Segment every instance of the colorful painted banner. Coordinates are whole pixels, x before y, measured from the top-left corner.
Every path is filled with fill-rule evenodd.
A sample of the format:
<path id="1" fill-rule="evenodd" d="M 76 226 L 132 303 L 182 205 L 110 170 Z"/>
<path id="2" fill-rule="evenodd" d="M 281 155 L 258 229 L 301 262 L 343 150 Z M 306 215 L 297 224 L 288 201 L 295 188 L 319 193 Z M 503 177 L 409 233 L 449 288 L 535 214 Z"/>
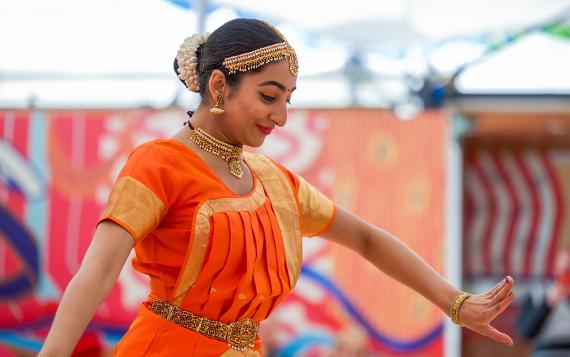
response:
<path id="1" fill-rule="evenodd" d="M 92 111 L 0 111 L 0 347 L 19 355 L 30 355 L 39 350 L 65 287 L 78 269 L 93 234 L 98 216 L 102 211 L 117 173 L 134 146 L 153 138 L 170 136 L 180 128 L 186 114 L 179 110 L 154 111 L 150 110 Z M 377 110 L 311 110 L 291 111 L 287 126 L 274 132 L 261 150 L 303 176 L 339 204 L 400 237 L 441 272 L 443 267 L 445 140 L 447 120 L 443 112 L 427 112 L 412 121 L 401 121 L 389 112 Z M 304 266 L 298 287 L 261 329 L 268 348 L 283 356 L 317 356 L 341 348 L 350 348 L 385 355 L 442 356 L 442 314 L 422 297 L 388 278 L 352 252 L 315 237 L 304 241 Z M 109 296 L 98 310 L 79 349 L 98 350 L 98 344 L 110 347 L 125 331 L 147 293 L 147 279 L 134 271 L 131 264 L 126 264 Z"/>

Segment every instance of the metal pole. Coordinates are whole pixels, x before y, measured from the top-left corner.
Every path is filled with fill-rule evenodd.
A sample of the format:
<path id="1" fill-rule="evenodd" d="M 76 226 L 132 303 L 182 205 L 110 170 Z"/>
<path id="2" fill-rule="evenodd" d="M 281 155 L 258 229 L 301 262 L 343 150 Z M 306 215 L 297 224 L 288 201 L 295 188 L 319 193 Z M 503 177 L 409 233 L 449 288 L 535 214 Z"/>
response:
<path id="1" fill-rule="evenodd" d="M 460 139 L 463 133 L 464 119 L 452 112 L 449 119 L 447 144 L 446 153 L 447 158 L 446 167 L 446 197 L 445 201 L 446 205 L 445 216 L 445 241 L 444 245 L 445 253 L 445 271 L 446 277 L 451 284 L 461 289 L 462 285 L 462 196 L 463 184 L 462 180 L 463 164 L 463 152 L 460 143 Z M 444 357 L 457 357 L 461 356 L 461 329 L 448 318 L 445 318 L 444 329 Z"/>
<path id="2" fill-rule="evenodd" d="M 197 0 L 197 4 L 198 24 L 198 33 L 204 33 L 205 31 L 205 26 L 207 15 L 208 4 L 208 0 Z"/>

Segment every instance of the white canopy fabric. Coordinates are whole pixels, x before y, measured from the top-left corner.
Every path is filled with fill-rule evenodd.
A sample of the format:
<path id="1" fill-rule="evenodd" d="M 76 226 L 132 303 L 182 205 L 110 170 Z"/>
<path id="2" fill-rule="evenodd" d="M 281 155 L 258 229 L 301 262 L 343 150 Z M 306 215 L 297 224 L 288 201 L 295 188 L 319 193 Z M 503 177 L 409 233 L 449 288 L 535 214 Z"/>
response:
<path id="1" fill-rule="evenodd" d="M 333 30 L 340 28 L 355 32 L 355 37 L 368 36 L 372 42 L 377 40 L 384 41 L 386 36 L 381 33 L 366 33 L 358 30 L 360 26 L 368 26 L 372 23 L 381 28 L 383 23 L 393 23 L 406 24 L 420 35 L 432 41 L 439 41 L 454 37 L 472 36 L 498 30 L 520 28 L 543 21 L 558 14 L 570 6 L 570 0 L 476 0 L 353 0 L 342 3 L 320 0 L 307 1 L 303 0 L 271 1 L 247 0 L 212 0 L 213 3 L 227 5 L 263 14 L 315 33 L 328 34 Z"/>
<path id="2" fill-rule="evenodd" d="M 239 16 L 267 18 L 277 24 L 297 50 L 300 60 L 301 72 L 294 104 L 298 106 L 340 107 L 350 105 L 357 93 L 361 105 L 382 106 L 408 100 L 408 78 L 422 78 L 432 69 L 448 74 L 464 63 L 481 55 L 486 45 L 477 39 L 479 35 L 521 28 L 543 22 L 570 8 L 570 0 L 506 0 L 502 2 L 461 0 L 354 0 L 345 4 L 319 0 L 309 1 L 211 0 L 211 9 L 206 24 L 207 31 L 211 31 L 226 21 Z M 192 9 L 185 9 L 167 0 L 113 0 L 87 1 L 83 0 L 19 1 L 0 0 L 0 107 L 100 107 L 167 106 L 176 97 L 183 106 L 198 100 L 184 90 L 173 73 L 172 62 L 179 45 L 185 37 L 196 31 L 198 21 L 195 2 L 191 2 Z M 355 90 L 355 81 L 349 81 L 344 67 L 354 53 L 359 54 L 365 69 L 364 78 Z M 529 53 L 518 52 L 518 62 L 541 51 L 527 46 Z M 533 62 L 539 72 L 544 65 Z M 550 60 L 548 71 L 556 72 Z M 550 53 L 558 51 L 550 45 Z"/>
<path id="3" fill-rule="evenodd" d="M 541 33 L 533 33 L 521 39 L 512 45 L 506 46 L 503 50 L 492 54 L 474 64 L 458 76 L 456 83 L 457 88 L 461 93 L 472 94 L 552 94 L 557 95 L 570 93 L 570 40 L 558 38 Z"/>

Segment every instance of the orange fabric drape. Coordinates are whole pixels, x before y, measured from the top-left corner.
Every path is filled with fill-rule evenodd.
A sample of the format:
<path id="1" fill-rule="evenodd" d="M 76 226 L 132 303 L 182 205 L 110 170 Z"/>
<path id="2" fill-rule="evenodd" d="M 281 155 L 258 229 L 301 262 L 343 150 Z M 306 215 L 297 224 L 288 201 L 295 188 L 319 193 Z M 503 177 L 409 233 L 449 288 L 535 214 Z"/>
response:
<path id="1" fill-rule="evenodd" d="M 150 277 L 151 290 L 148 303 L 154 300 L 165 300 L 195 314 L 226 323 L 248 318 L 259 322 L 265 319 L 291 290 L 300 270 L 300 235 L 299 222 L 304 219 L 316 227 L 327 227 L 334 216 L 334 206 L 305 182 L 285 169 L 258 155 L 248 156 L 254 178 L 254 187 L 248 195 L 238 195 L 231 191 L 195 153 L 183 144 L 174 140 L 157 140 L 141 145 L 131 154 L 117 181 L 101 220 L 111 220 L 128 230 L 135 241 L 136 256 L 133 260 L 134 268 Z M 170 322 L 156 315 L 143 305 L 136 319 L 116 349 L 116 356 L 146 355 L 151 356 L 219 356 L 236 352 L 228 349 L 227 342 L 211 339 Z M 262 353 L 259 338 L 248 353 Z M 301 204 L 297 203 L 298 191 L 308 202 Z M 327 209 L 312 210 L 321 204 Z M 274 208 L 272 198 L 280 204 Z"/>

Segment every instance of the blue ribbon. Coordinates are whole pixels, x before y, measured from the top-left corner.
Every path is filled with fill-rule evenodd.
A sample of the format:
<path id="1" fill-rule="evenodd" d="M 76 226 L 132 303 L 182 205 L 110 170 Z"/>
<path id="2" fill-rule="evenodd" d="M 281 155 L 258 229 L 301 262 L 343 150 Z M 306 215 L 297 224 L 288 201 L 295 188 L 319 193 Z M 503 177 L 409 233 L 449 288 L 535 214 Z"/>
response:
<path id="1" fill-rule="evenodd" d="M 38 279 L 39 273 L 39 256 L 38 247 L 32 235 L 19 220 L 12 215 L 4 206 L 0 205 L 0 232 L 4 236 L 8 243 L 20 258 L 24 266 L 24 271 L 14 277 L 0 281 L 0 297 L 9 299 L 14 298 L 33 289 Z"/>
<path id="2" fill-rule="evenodd" d="M 304 265 L 301 271 L 302 275 L 316 282 L 332 294 L 355 319 L 376 341 L 381 343 L 396 351 L 405 352 L 411 352 L 423 348 L 431 343 L 443 334 L 443 324 L 440 324 L 426 334 L 412 341 L 400 341 L 387 337 L 374 328 L 370 323 L 358 310 L 350 301 L 347 297 L 332 281 L 316 271 Z"/>

